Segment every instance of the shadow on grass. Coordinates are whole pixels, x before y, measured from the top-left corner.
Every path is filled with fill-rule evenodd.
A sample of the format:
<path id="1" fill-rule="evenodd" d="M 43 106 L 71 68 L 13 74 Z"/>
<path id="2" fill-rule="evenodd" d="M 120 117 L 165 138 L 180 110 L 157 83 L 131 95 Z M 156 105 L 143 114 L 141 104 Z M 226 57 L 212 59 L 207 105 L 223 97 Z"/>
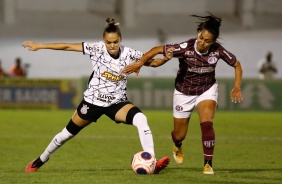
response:
<path id="1" fill-rule="evenodd" d="M 214 170 L 216 173 L 219 172 L 235 173 L 239 173 L 254 172 L 271 172 L 275 171 L 278 172 L 282 172 L 282 168 L 251 168 L 253 169 L 245 168 L 246 169 L 242 168 L 230 169 L 219 168 L 215 168 Z M 198 168 L 192 168 L 190 167 L 188 168 L 170 167 L 165 169 L 173 171 L 179 170 L 192 171 L 202 171 L 202 169 L 197 167 Z"/>

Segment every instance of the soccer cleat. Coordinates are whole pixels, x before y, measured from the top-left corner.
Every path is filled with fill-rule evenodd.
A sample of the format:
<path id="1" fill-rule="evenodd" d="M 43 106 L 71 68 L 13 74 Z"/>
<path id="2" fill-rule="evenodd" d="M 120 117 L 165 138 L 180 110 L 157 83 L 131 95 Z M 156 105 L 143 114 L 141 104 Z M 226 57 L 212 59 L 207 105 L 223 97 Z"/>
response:
<path id="1" fill-rule="evenodd" d="M 25 167 L 25 172 L 36 172 L 42 165 L 48 161 L 48 159 L 46 162 L 42 162 L 40 159 L 40 157 L 39 157 L 35 160 L 34 160 L 28 164 L 26 168 Z"/>
<path id="2" fill-rule="evenodd" d="M 182 150 L 182 147 L 178 147 L 174 146 L 173 151 L 173 156 L 176 162 L 176 163 L 181 164 L 183 163 L 184 158 L 184 154 Z"/>
<path id="3" fill-rule="evenodd" d="M 168 156 L 166 156 L 161 159 L 157 161 L 156 166 L 154 172 L 154 174 L 158 174 L 158 173 L 169 165 L 170 159 Z"/>
<path id="4" fill-rule="evenodd" d="M 204 167 L 203 174 L 214 174 L 214 172 L 211 166 L 207 163 Z"/>

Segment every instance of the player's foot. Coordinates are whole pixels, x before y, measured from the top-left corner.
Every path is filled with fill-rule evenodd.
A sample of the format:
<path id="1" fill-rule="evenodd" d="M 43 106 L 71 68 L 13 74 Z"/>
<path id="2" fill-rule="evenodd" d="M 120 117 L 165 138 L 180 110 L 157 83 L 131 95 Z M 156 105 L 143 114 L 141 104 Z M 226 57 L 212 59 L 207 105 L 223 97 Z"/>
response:
<path id="1" fill-rule="evenodd" d="M 25 172 L 36 172 L 42 165 L 48 161 L 48 159 L 46 162 L 42 162 L 40 159 L 40 157 L 38 157 L 38 158 L 29 163 L 25 169 Z"/>
<path id="2" fill-rule="evenodd" d="M 181 164 L 183 163 L 184 158 L 184 154 L 182 150 L 182 147 L 178 147 L 174 146 L 173 151 L 173 156 L 176 162 L 176 163 Z"/>
<path id="3" fill-rule="evenodd" d="M 204 167 L 203 174 L 214 174 L 214 172 L 211 166 L 207 163 Z"/>
<path id="4" fill-rule="evenodd" d="M 170 159 L 168 156 L 166 156 L 161 159 L 157 161 L 155 169 L 154 174 L 158 174 L 158 173 L 169 165 Z"/>

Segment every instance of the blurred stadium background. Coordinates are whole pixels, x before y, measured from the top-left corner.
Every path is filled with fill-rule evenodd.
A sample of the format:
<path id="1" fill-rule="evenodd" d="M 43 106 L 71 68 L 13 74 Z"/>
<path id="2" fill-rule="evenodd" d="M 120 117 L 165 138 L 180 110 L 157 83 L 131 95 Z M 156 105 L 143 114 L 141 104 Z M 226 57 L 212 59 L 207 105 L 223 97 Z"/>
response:
<path id="1" fill-rule="evenodd" d="M 22 42 L 29 40 L 41 42 L 70 42 L 97 41 L 101 40 L 106 17 L 113 17 L 120 22 L 123 36 L 123 45 L 138 49 L 144 52 L 156 45 L 183 41 L 196 36 L 196 25 L 197 19 L 190 17 L 191 14 L 205 15 L 210 12 L 223 18 L 220 42 L 229 50 L 234 53 L 242 64 L 244 72 L 243 76 L 245 80 L 243 87 L 245 102 L 239 106 L 234 107 L 229 101 L 229 91 L 232 86 L 232 79 L 234 75 L 234 70 L 223 62 L 219 63 L 216 73 L 218 79 L 222 81 L 220 101 L 224 109 L 282 110 L 282 105 L 279 104 L 281 90 L 282 64 L 281 60 L 282 56 L 282 0 L 177 0 L 171 1 L 165 0 L 42 0 L 0 0 L 0 58 L 3 68 L 7 69 L 14 65 L 15 57 L 21 57 L 24 63 L 30 63 L 27 79 L 21 80 L 1 79 L 0 94 L 1 107 L 31 107 L 74 108 L 85 86 L 85 78 L 91 73 L 91 65 L 88 58 L 80 53 L 75 53 L 43 50 L 36 52 L 30 52 L 21 47 Z M 173 89 L 173 80 L 178 67 L 177 59 L 174 59 L 165 65 L 156 69 L 143 67 L 140 74 L 141 78 L 148 77 L 139 85 L 134 87 L 138 79 L 131 79 L 129 85 L 129 93 L 136 104 L 143 108 L 171 108 L 171 93 Z M 278 65 L 278 73 L 274 81 L 258 81 L 257 63 L 268 51 L 272 51 L 274 60 Z M 162 82 L 150 82 L 152 77 L 165 78 Z M 162 91 L 164 95 L 157 95 Z M 162 98 L 170 100 L 166 102 Z M 38 99 L 34 100 L 36 95 Z"/>

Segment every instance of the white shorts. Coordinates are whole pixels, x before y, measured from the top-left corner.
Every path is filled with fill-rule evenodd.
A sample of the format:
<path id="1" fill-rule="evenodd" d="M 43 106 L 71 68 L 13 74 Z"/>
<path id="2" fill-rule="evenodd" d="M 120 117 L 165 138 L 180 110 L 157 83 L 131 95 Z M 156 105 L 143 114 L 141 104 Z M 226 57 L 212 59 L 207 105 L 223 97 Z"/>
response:
<path id="1" fill-rule="evenodd" d="M 218 98 L 218 85 L 216 82 L 211 88 L 202 94 L 198 96 L 186 95 L 180 92 L 175 89 L 174 91 L 173 104 L 173 116 L 176 118 L 186 118 L 190 117 L 193 110 L 195 106 L 197 106 L 198 103 L 205 100 L 214 100 L 217 104 Z"/>

